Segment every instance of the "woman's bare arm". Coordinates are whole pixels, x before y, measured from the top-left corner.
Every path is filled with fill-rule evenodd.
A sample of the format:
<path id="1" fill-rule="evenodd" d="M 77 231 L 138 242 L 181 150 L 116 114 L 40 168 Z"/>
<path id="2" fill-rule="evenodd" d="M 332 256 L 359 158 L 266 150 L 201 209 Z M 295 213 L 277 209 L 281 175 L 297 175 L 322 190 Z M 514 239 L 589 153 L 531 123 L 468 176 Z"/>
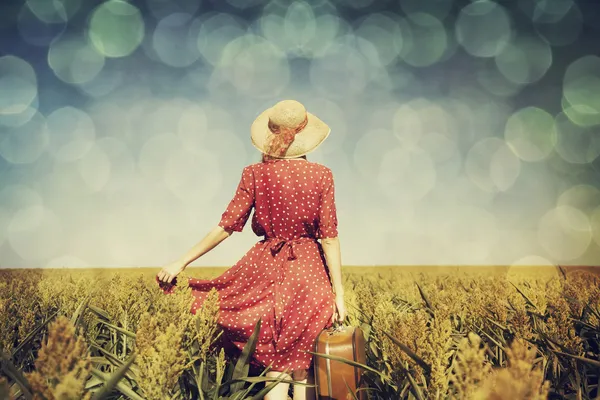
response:
<path id="1" fill-rule="evenodd" d="M 331 277 L 333 290 L 336 295 L 343 297 L 344 291 L 342 283 L 341 268 L 341 254 L 339 237 L 335 237 L 333 238 L 325 238 L 321 239 L 321 243 Z"/>
<path id="2" fill-rule="evenodd" d="M 213 229 L 198 243 L 187 252 L 179 261 L 185 268 L 191 263 L 198 258 L 207 253 L 231 235 L 227 232 L 220 226 L 218 226 Z"/>

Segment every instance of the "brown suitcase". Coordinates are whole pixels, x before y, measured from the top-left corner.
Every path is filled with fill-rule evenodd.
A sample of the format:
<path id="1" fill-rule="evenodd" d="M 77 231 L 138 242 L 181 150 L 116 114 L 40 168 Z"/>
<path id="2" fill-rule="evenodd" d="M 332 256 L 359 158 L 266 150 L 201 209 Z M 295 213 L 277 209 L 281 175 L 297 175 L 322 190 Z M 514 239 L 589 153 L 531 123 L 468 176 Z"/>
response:
<path id="1" fill-rule="evenodd" d="M 348 386 L 359 400 L 367 400 L 367 394 L 365 390 L 355 391 L 360 387 L 366 387 L 361 380 L 364 369 L 339 361 L 334 360 L 317 355 L 313 355 L 313 368 L 316 400 L 338 400 L 355 399 L 348 391 Z M 337 356 L 366 365 L 365 341 L 363 332 L 360 327 L 340 325 L 336 322 L 333 326 L 320 332 L 315 341 L 314 348 L 315 353 Z"/>

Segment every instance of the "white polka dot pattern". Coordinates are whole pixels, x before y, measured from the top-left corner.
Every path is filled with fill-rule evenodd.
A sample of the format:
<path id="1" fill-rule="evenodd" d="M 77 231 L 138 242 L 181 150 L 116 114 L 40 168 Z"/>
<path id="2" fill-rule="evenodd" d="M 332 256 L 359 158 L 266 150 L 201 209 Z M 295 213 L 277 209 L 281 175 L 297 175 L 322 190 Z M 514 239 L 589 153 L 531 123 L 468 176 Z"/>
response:
<path id="1" fill-rule="evenodd" d="M 221 307 L 219 321 L 230 341 L 240 349 L 244 347 L 258 318 L 263 318 L 253 361 L 255 365 L 266 366 L 271 363 L 274 371 L 304 369 L 311 367 L 312 355 L 304 351 L 312 350 L 317 335 L 331 324 L 334 300 L 329 273 L 319 239 L 338 236 L 333 174 L 326 166 L 304 160 L 278 159 L 245 166 L 235 194 L 221 218 L 219 225 L 229 232 L 242 231 L 253 208 L 252 229 L 257 236 L 264 236 L 234 265 L 218 277 L 208 280 L 190 278 L 189 283 L 196 299 L 190 311 L 194 314 L 202 305 L 210 289 L 214 287 L 218 290 Z"/>

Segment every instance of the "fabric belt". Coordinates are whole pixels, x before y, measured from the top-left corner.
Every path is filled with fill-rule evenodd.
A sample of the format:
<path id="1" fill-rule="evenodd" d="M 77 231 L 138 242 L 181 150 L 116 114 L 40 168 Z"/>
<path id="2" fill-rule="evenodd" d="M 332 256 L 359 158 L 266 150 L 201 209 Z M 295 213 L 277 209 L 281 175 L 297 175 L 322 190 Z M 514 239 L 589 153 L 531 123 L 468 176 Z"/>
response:
<path id="1" fill-rule="evenodd" d="M 316 241 L 316 238 L 310 237 L 302 237 L 294 239 L 287 239 L 275 237 L 269 237 L 264 240 L 266 242 L 273 242 L 269 245 L 272 255 L 275 257 L 283 248 L 283 247 L 287 246 L 289 250 L 288 260 L 292 260 L 297 259 L 293 249 L 293 245 L 297 243 L 312 241 Z"/>

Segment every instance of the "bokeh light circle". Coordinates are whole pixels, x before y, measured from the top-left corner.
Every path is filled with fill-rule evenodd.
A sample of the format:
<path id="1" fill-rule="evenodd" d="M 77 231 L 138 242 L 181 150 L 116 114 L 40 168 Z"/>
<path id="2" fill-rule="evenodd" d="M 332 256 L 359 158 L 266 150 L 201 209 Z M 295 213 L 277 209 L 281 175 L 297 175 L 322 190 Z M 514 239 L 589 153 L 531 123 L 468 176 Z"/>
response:
<path id="1" fill-rule="evenodd" d="M 555 23 L 564 17 L 573 8 L 575 4 L 574 0 L 554 0 L 550 1 L 544 0 L 519 0 L 517 5 L 525 15 L 527 15 L 532 21 L 537 22 Z"/>
<path id="2" fill-rule="evenodd" d="M 351 42 L 351 38 L 347 36 L 339 39 L 329 47 L 326 53 L 321 57 L 313 61 L 310 66 L 310 76 L 311 82 L 316 88 L 318 92 L 325 97 L 345 98 L 345 97 L 359 94 L 365 87 L 368 79 L 369 73 L 367 62 L 362 54 L 353 46 L 346 41 Z"/>
<path id="3" fill-rule="evenodd" d="M 126 70 L 120 68 L 114 64 L 108 64 L 92 79 L 79 85 L 78 88 L 80 91 L 93 98 L 98 98 L 112 93 L 123 85 L 127 72 Z"/>
<path id="4" fill-rule="evenodd" d="M 179 139 L 174 134 L 168 133 L 151 136 L 143 143 L 137 160 L 138 168 L 146 177 L 151 178 L 163 175 L 166 159 L 170 153 L 178 151 L 182 148 Z"/>
<path id="5" fill-rule="evenodd" d="M 23 5 L 18 16 L 17 27 L 20 35 L 23 40 L 28 43 L 37 46 L 47 46 L 65 31 L 67 24 L 66 22 L 52 23 L 47 23 L 39 19 L 30 9 L 27 5 Z"/>
<path id="6" fill-rule="evenodd" d="M 557 141 L 557 136 L 554 127 L 554 119 L 548 112 L 536 107 L 527 107 L 517 111 L 509 117 L 505 126 L 504 137 L 506 142 L 516 155 L 524 161 L 535 162 L 547 158 L 552 151 Z"/>
<path id="7" fill-rule="evenodd" d="M 198 50 L 205 61 L 214 66 L 220 62 L 223 50 L 231 41 L 246 34 L 246 27 L 243 21 L 229 14 L 223 13 L 215 13 L 206 15 L 201 18 L 194 21 L 194 25 L 199 25 L 197 41 Z"/>
<path id="8" fill-rule="evenodd" d="M 348 135 L 349 128 L 344 110 L 335 102 L 325 98 L 321 98 L 317 97 L 304 103 L 308 110 L 318 110 L 319 114 L 323 116 L 323 120 L 331 127 L 335 127 L 335 134 L 329 136 L 323 144 L 319 146 L 319 148 L 323 154 L 329 156 L 334 152 L 342 148 L 342 146 Z"/>
<path id="9" fill-rule="evenodd" d="M 374 3 L 375 0 L 335 0 L 335 4 L 336 3 L 345 7 L 356 9 L 362 9 L 367 7 Z"/>
<path id="10" fill-rule="evenodd" d="M 576 208 L 567 205 L 563 205 L 552 209 L 545 214 L 540 220 L 538 226 L 538 240 L 541 245 L 551 257 L 558 261 L 571 261 L 584 254 L 591 242 L 592 238 L 590 222 L 587 216 L 581 211 Z"/>
<path id="11" fill-rule="evenodd" d="M 46 122 L 49 134 L 49 143 L 48 150 L 53 156 L 56 161 L 63 162 L 70 162 L 80 158 L 92 147 L 95 137 L 95 127 L 93 122 L 89 115 L 82 110 L 69 106 L 57 109 L 47 116 Z"/>
<path id="12" fill-rule="evenodd" d="M 113 204 L 118 204 L 122 199 L 122 191 L 129 187 L 132 181 L 136 181 L 139 176 L 135 167 L 135 162 L 132 150 L 122 139 L 108 136 L 96 140 L 95 146 L 98 146 L 103 153 L 108 157 L 108 161 L 110 165 L 110 173 L 108 179 L 101 193 L 108 200 Z M 85 161 L 81 161 L 80 168 L 85 168 Z M 82 173 L 83 180 L 87 179 L 83 173 Z"/>
<path id="13" fill-rule="evenodd" d="M 519 84 L 529 84 L 537 81 L 545 75 L 552 63 L 552 51 L 547 42 L 536 36 L 518 36 L 508 43 L 495 58 L 496 65 L 501 73 L 508 79 L 513 82 Z"/>
<path id="14" fill-rule="evenodd" d="M 545 11 L 549 9 L 537 13 L 533 19 L 535 31 L 549 43 L 554 46 L 564 46 L 572 44 L 579 38 L 583 28 L 583 15 L 578 5 L 570 0 L 555 0 L 553 1 L 539 1 L 537 4 L 538 9 L 543 6 L 562 3 L 568 6 L 567 11 L 562 10 L 558 13 L 553 14 Z"/>
<path id="15" fill-rule="evenodd" d="M 418 106 L 423 129 L 418 144 L 419 147 L 428 153 L 435 162 L 441 164 L 448 162 L 458 164 L 458 150 L 459 130 L 455 120 L 451 114 L 439 104 L 433 103 L 426 103 Z"/>
<path id="16" fill-rule="evenodd" d="M 26 61 L 16 56 L 8 55 L 0 57 L 0 115 L 7 114 L 19 114 L 26 110 L 31 104 L 37 96 L 38 92 L 37 83 L 37 77 L 33 67 Z"/>
<path id="17" fill-rule="evenodd" d="M 297 53 L 302 54 L 304 46 L 314 38 L 316 31 L 316 23 L 315 14 L 312 7 L 307 3 L 303 1 L 294 1 L 288 8 L 283 20 L 283 33 L 288 45 L 286 50 L 290 51 L 290 53 Z"/>
<path id="18" fill-rule="evenodd" d="M 56 214 L 42 205 L 36 205 L 19 210 L 13 217 L 8 227 L 8 242 L 16 253 L 25 260 L 37 262 L 53 257 L 61 248 L 64 243 L 66 236 L 60 220 Z"/>
<path id="19" fill-rule="evenodd" d="M 593 238 L 595 242 L 599 247 L 600 245 L 600 205 L 595 208 L 595 210 L 591 213 L 590 222 L 592 229 Z"/>
<path id="20" fill-rule="evenodd" d="M 569 65 L 565 73 L 563 80 L 563 95 L 570 105 L 574 107 L 581 107 L 581 111 L 585 110 L 587 113 L 596 115 L 600 113 L 600 57 L 593 55 L 588 55 L 580 58 Z"/>
<path id="21" fill-rule="evenodd" d="M 26 0 L 25 4 L 38 19 L 49 24 L 64 23 L 68 22 L 79 9 L 81 5 L 81 0 Z"/>
<path id="22" fill-rule="evenodd" d="M 174 13 L 160 20 L 156 27 L 152 38 L 153 42 L 153 47 L 161 61 L 166 64 L 173 67 L 187 67 L 197 60 L 200 56 L 196 43 L 196 38 L 190 36 L 191 27 L 193 19 L 192 14 Z"/>
<path id="23" fill-rule="evenodd" d="M 504 142 L 503 145 L 497 149 L 497 151 L 493 154 L 490 165 L 490 177 L 496 188 L 501 191 L 506 191 L 511 188 L 517 179 L 521 171 L 521 162 Z"/>
<path id="24" fill-rule="evenodd" d="M 15 127 L 0 127 L 0 155 L 7 161 L 14 164 L 26 164 L 35 162 L 48 147 L 49 139 L 45 117 L 37 111 L 29 121 L 22 125 Z"/>
<path id="25" fill-rule="evenodd" d="M 424 123 L 419 112 L 419 100 L 414 100 L 397 108 L 392 117 L 392 125 L 393 133 L 403 147 L 408 148 L 412 148 L 417 146 L 421 136 L 424 132 Z"/>
<path id="26" fill-rule="evenodd" d="M 17 127 L 22 125 L 30 121 L 33 116 L 38 112 L 39 104 L 39 97 L 35 97 L 32 103 L 28 106 L 21 112 L 14 114 L 4 114 L 0 113 L 0 127 Z"/>
<path id="27" fill-rule="evenodd" d="M 165 161 L 165 167 L 161 175 L 166 185 L 174 195 L 186 204 L 196 206 L 209 205 L 222 187 L 223 175 L 218 167 L 218 156 L 213 153 L 196 149 L 194 153 L 183 150 L 169 153 Z"/>
<path id="28" fill-rule="evenodd" d="M 301 45 L 297 45 L 297 38 L 288 36 L 289 28 L 286 33 L 286 24 L 285 15 L 281 16 L 273 13 L 265 13 L 256 22 L 257 32 L 274 44 L 287 54 L 295 56 L 311 57 L 315 58 L 322 57 L 330 46 L 332 45 L 337 37 L 351 32 L 351 28 L 348 23 L 336 15 L 327 13 L 315 16 L 314 21 L 314 33 L 309 37 L 303 38 Z M 306 22 L 313 24 L 312 19 L 307 19 Z"/>
<path id="29" fill-rule="evenodd" d="M 579 184 L 570 187 L 561 194 L 558 198 L 556 203 L 559 207 L 564 205 L 573 207 L 581 211 L 589 217 L 597 206 L 600 205 L 600 189 L 587 184 Z"/>
<path id="30" fill-rule="evenodd" d="M 2 246 L 6 239 L 7 233 L 7 228 L 9 223 L 12 216 L 1 204 L 0 207 L 0 246 Z"/>
<path id="31" fill-rule="evenodd" d="M 368 59 L 377 66 L 386 66 L 396 60 L 402 48 L 402 32 L 398 21 L 394 19 L 391 16 L 381 13 L 371 14 L 361 21 L 359 25 L 355 30 L 356 35 L 372 43 L 376 50 L 375 57 L 369 57 L 364 51 L 359 42 L 359 48 Z"/>
<path id="32" fill-rule="evenodd" d="M 39 206 L 43 204 L 43 200 L 39 193 L 28 186 L 20 183 L 13 184 L 9 183 L 4 183 L 2 187 L 0 187 L 0 247 L 8 236 L 8 227 L 12 218 L 19 210 L 33 206 Z"/>
<path id="33" fill-rule="evenodd" d="M 146 0 L 146 2 L 150 11 L 155 18 L 160 20 L 175 13 L 179 13 L 192 14 L 196 13 L 204 1 L 196 0 Z"/>
<path id="34" fill-rule="evenodd" d="M 555 118 L 555 130 L 557 134 L 557 141 L 555 147 L 557 153 L 565 160 L 571 163 L 578 164 L 585 164 L 593 162 L 600 154 L 600 132 L 594 129 L 579 126 L 573 123 L 564 112 L 560 112 Z"/>
<path id="35" fill-rule="evenodd" d="M 95 78 L 104 66 L 105 60 L 104 56 L 100 54 L 88 43 L 79 37 L 66 37 L 62 36 L 51 43 L 48 55 L 48 64 L 58 78 L 67 83 L 75 84 L 79 84 L 87 82 Z"/>
<path id="36" fill-rule="evenodd" d="M 259 6 L 260 5 L 265 5 L 270 2 L 268 1 L 270 0 L 226 0 L 227 3 L 234 7 L 238 9 L 242 9 L 242 10 Z"/>
<path id="37" fill-rule="evenodd" d="M 78 160 L 77 166 L 80 174 L 85 183 L 92 192 L 99 192 L 104 189 L 109 180 L 111 172 L 111 164 L 110 159 L 106 152 L 99 146 L 93 143 L 90 149 Z"/>
<path id="38" fill-rule="evenodd" d="M 233 40 L 224 48 L 218 68 L 224 70 L 229 80 L 240 93 L 256 98 L 269 98 L 278 95 L 288 85 L 290 78 L 290 68 L 285 54 L 277 47 L 265 39 L 259 36 L 249 34 Z"/>
<path id="39" fill-rule="evenodd" d="M 433 230 L 437 231 L 441 241 L 445 244 L 447 249 L 451 249 L 448 255 L 462 264 L 474 264 L 479 265 L 490 262 L 488 258 L 497 239 L 498 233 L 496 219 L 492 213 L 479 206 L 463 204 L 453 207 L 452 213 L 439 215 L 429 220 L 427 226 L 431 226 Z"/>
<path id="40" fill-rule="evenodd" d="M 600 113 L 596 112 L 594 109 L 587 105 L 570 105 L 563 95 L 561 102 L 562 110 L 565 114 L 571 121 L 577 125 L 584 127 L 590 127 L 600 125 Z"/>
<path id="41" fill-rule="evenodd" d="M 359 138 L 354 148 L 353 157 L 354 166 L 359 173 L 365 178 L 372 180 L 374 176 L 378 176 L 380 168 L 381 156 L 383 149 L 393 149 L 398 147 L 398 142 L 391 131 L 385 129 L 375 128 L 364 133 Z"/>
<path id="42" fill-rule="evenodd" d="M 436 181 L 436 171 L 432 159 L 426 152 L 414 148 L 409 150 L 403 147 L 397 147 L 390 149 L 386 149 L 380 162 L 379 172 L 377 176 L 377 182 L 382 192 L 389 196 L 390 198 L 403 204 L 408 203 L 415 202 L 421 199 L 434 188 Z"/>
<path id="43" fill-rule="evenodd" d="M 543 279 L 547 281 L 560 276 L 560 273 L 556 265 L 546 258 L 538 255 L 529 255 L 520 258 L 512 263 L 508 268 L 506 278 L 514 283 L 519 283 L 525 278 Z"/>
<path id="44" fill-rule="evenodd" d="M 517 95 L 524 86 L 523 84 L 518 84 L 509 80 L 495 67 L 483 68 L 476 71 L 478 83 L 490 93 L 496 96 L 509 97 Z"/>
<path id="45" fill-rule="evenodd" d="M 208 119 L 206 111 L 201 105 L 194 104 L 184 108 L 181 116 L 177 125 L 177 135 L 185 147 L 189 149 L 202 148 L 202 143 L 208 132 Z"/>
<path id="46" fill-rule="evenodd" d="M 407 19 L 404 20 L 408 25 L 403 29 L 411 31 L 408 35 L 410 42 L 404 41 L 404 45 L 400 53 L 400 57 L 408 64 L 417 67 L 424 67 L 432 65 L 440 61 L 445 54 L 448 48 L 448 37 L 444 26 L 441 21 L 434 16 L 426 13 L 419 12 L 417 13 L 409 14 Z"/>
<path id="47" fill-rule="evenodd" d="M 448 15 L 453 5 L 453 0 L 435 0 L 431 1 L 413 0 L 400 0 L 399 2 L 402 10 L 406 15 L 421 12 L 432 15 L 438 19 L 441 20 L 445 19 Z"/>
<path id="48" fill-rule="evenodd" d="M 484 0 L 477 0 L 462 8 L 456 20 L 455 27 L 455 33 L 458 43 L 470 54 L 477 57 L 493 57 L 499 54 L 507 44 L 511 37 L 512 32 L 511 21 L 509 15 L 504 7 L 492 1 Z"/>
<path id="49" fill-rule="evenodd" d="M 144 35 L 144 22 L 140 11 L 133 5 L 125 1 L 119 0 L 108 0 L 100 5 L 94 10 L 90 19 L 88 34 L 92 44 L 99 53 L 107 57 L 123 57 L 132 53 L 142 42 Z"/>
<path id="50" fill-rule="evenodd" d="M 504 141 L 494 137 L 481 139 L 473 145 L 468 152 L 466 157 L 464 166 L 467 177 L 482 190 L 491 193 L 499 191 L 505 191 L 513 185 L 520 173 L 520 164 L 519 160 Z"/>

